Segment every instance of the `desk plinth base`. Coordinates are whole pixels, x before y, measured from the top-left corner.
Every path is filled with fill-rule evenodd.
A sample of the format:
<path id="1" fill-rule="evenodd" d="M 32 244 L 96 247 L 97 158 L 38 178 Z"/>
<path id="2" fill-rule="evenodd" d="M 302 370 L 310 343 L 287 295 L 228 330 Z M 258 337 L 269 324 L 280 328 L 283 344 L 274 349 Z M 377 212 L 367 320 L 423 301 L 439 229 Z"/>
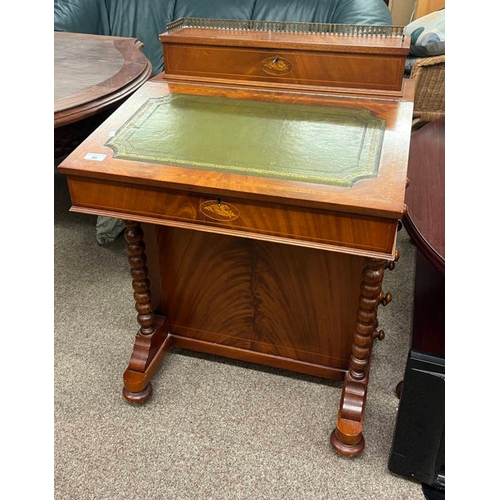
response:
<path id="1" fill-rule="evenodd" d="M 340 454 L 349 457 L 355 456 L 359 454 L 364 450 L 365 442 L 362 432 L 367 390 L 367 381 L 364 383 L 357 382 L 350 380 L 349 374 L 346 374 L 340 405 L 336 428 L 332 432 L 330 438 L 330 445 Z"/>
<path id="2" fill-rule="evenodd" d="M 140 331 L 137 333 L 132 355 L 128 366 L 123 377 L 124 381 L 123 396 L 128 402 L 135 403 L 141 403 L 149 399 L 152 394 L 152 387 L 150 381 L 153 376 L 161 364 L 172 343 L 168 331 L 168 321 L 163 318 L 155 318 L 155 332 L 147 336 L 142 335 Z"/>
<path id="3" fill-rule="evenodd" d="M 377 309 L 383 297 L 381 287 L 386 261 L 381 259 L 340 256 L 330 253 L 308 253 L 312 250 L 267 243 L 162 227 L 154 228 L 150 256 L 155 273 L 150 284 L 142 229 L 138 222 L 124 221 L 126 226 L 125 236 L 140 327 L 129 364 L 124 374 L 123 398 L 132 403 L 143 403 L 153 394 L 150 381 L 169 349 L 174 346 L 332 379 L 344 380 L 337 425 L 331 436 L 331 445 L 340 454 L 351 457 L 360 454 L 364 447 L 363 426 L 371 351 L 377 327 Z M 203 283 L 212 284 L 217 282 L 215 273 L 223 262 L 227 265 L 225 277 L 218 276 L 224 287 L 199 295 L 203 287 L 192 266 L 204 270 Z M 154 315 L 150 288 L 161 297 L 158 316 Z M 228 296 L 237 296 L 242 302 L 236 310 L 227 310 Z M 279 289 L 294 291 L 280 301 L 276 294 Z M 261 318 L 256 319 L 255 309 L 249 322 L 250 304 L 257 305 Z M 351 283 L 353 275 L 362 276 L 361 286 Z M 289 320 L 300 303 L 301 314 Z M 239 281 L 238 289 L 226 290 L 235 281 Z M 323 304 L 317 304 L 326 294 L 331 297 Z M 336 286 L 327 285 L 333 275 Z M 338 304 L 335 308 L 325 307 L 325 303 Z M 257 337 L 257 333 L 268 332 L 265 337 Z M 300 316 L 302 324 L 293 328 Z M 316 338 L 310 339 L 316 330 L 320 332 Z M 243 337 L 252 330 L 254 337 Z M 191 304 L 189 294 L 197 296 Z M 233 329 L 228 317 L 238 326 Z M 230 313 L 238 312 L 236 319 Z M 321 315 L 321 322 L 314 320 Z M 358 301 L 356 318 L 356 296 Z M 250 292 L 247 281 L 251 282 Z"/>

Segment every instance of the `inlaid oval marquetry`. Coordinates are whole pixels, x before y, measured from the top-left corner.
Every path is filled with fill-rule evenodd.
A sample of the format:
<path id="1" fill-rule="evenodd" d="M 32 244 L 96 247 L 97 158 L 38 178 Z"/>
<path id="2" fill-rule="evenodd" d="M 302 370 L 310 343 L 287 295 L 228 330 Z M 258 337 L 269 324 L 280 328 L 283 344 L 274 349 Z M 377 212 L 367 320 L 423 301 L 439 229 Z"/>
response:
<path id="1" fill-rule="evenodd" d="M 271 75 L 278 76 L 282 76 L 287 74 L 291 72 L 293 68 L 291 62 L 279 56 L 275 56 L 262 60 L 261 67 L 263 71 Z"/>
<path id="2" fill-rule="evenodd" d="M 239 218 L 240 215 L 238 209 L 232 205 L 228 203 L 222 202 L 219 200 L 210 200 L 204 202 L 200 204 L 200 211 L 207 217 L 214 220 L 221 221 L 233 221 Z"/>

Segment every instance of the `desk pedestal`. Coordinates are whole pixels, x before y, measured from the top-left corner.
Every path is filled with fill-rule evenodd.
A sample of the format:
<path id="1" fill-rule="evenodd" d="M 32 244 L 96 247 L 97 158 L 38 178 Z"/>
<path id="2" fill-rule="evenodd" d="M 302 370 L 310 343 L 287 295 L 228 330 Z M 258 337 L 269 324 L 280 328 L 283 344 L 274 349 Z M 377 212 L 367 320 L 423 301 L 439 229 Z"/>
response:
<path id="1" fill-rule="evenodd" d="M 175 346 L 332 379 L 344 380 L 337 427 L 330 442 L 337 451 L 350 456 L 358 454 L 364 447 L 362 431 L 372 341 L 377 332 L 377 308 L 382 299 L 381 285 L 386 261 L 347 254 L 165 226 L 144 225 L 144 234 L 139 222 L 125 221 L 127 246 L 132 273 L 134 294 L 140 327 L 130 362 L 124 376 L 124 398 L 131 402 L 142 402 L 149 398 L 152 391 L 150 381 L 170 347 Z"/>

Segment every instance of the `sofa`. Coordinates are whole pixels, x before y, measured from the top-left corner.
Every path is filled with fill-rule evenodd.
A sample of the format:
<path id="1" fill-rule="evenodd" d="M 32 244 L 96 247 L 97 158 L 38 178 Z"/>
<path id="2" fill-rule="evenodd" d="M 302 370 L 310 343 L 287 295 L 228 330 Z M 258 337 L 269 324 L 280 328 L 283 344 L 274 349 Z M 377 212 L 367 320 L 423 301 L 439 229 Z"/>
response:
<path id="1" fill-rule="evenodd" d="M 384 0 L 54 0 L 54 31 L 60 31 L 136 38 L 143 43 L 143 52 L 153 65 L 153 75 L 163 72 L 163 55 L 159 35 L 164 32 L 168 23 L 184 17 L 302 22 L 367 25 L 392 25 L 392 16 Z M 120 220 L 98 216 L 96 233 L 97 243 L 104 244 L 114 240 L 125 228 Z"/>
<path id="2" fill-rule="evenodd" d="M 54 31 L 62 31 L 138 38 L 144 44 L 143 51 L 152 64 L 154 75 L 163 71 L 163 59 L 159 35 L 164 32 L 168 23 L 183 17 L 202 17 L 206 18 L 311 22 L 341 24 L 374 25 L 392 25 L 392 17 L 384 0 L 54 0 Z"/>

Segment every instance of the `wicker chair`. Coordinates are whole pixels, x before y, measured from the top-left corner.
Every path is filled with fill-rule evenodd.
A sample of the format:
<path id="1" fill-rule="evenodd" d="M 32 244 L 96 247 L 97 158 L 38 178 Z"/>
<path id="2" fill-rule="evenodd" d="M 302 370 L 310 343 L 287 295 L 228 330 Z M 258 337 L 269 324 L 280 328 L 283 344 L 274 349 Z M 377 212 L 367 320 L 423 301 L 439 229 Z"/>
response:
<path id="1" fill-rule="evenodd" d="M 417 58 L 411 70 L 410 78 L 415 79 L 415 91 L 413 121 L 413 126 L 421 126 L 440 117 L 445 116 L 445 55 Z"/>

